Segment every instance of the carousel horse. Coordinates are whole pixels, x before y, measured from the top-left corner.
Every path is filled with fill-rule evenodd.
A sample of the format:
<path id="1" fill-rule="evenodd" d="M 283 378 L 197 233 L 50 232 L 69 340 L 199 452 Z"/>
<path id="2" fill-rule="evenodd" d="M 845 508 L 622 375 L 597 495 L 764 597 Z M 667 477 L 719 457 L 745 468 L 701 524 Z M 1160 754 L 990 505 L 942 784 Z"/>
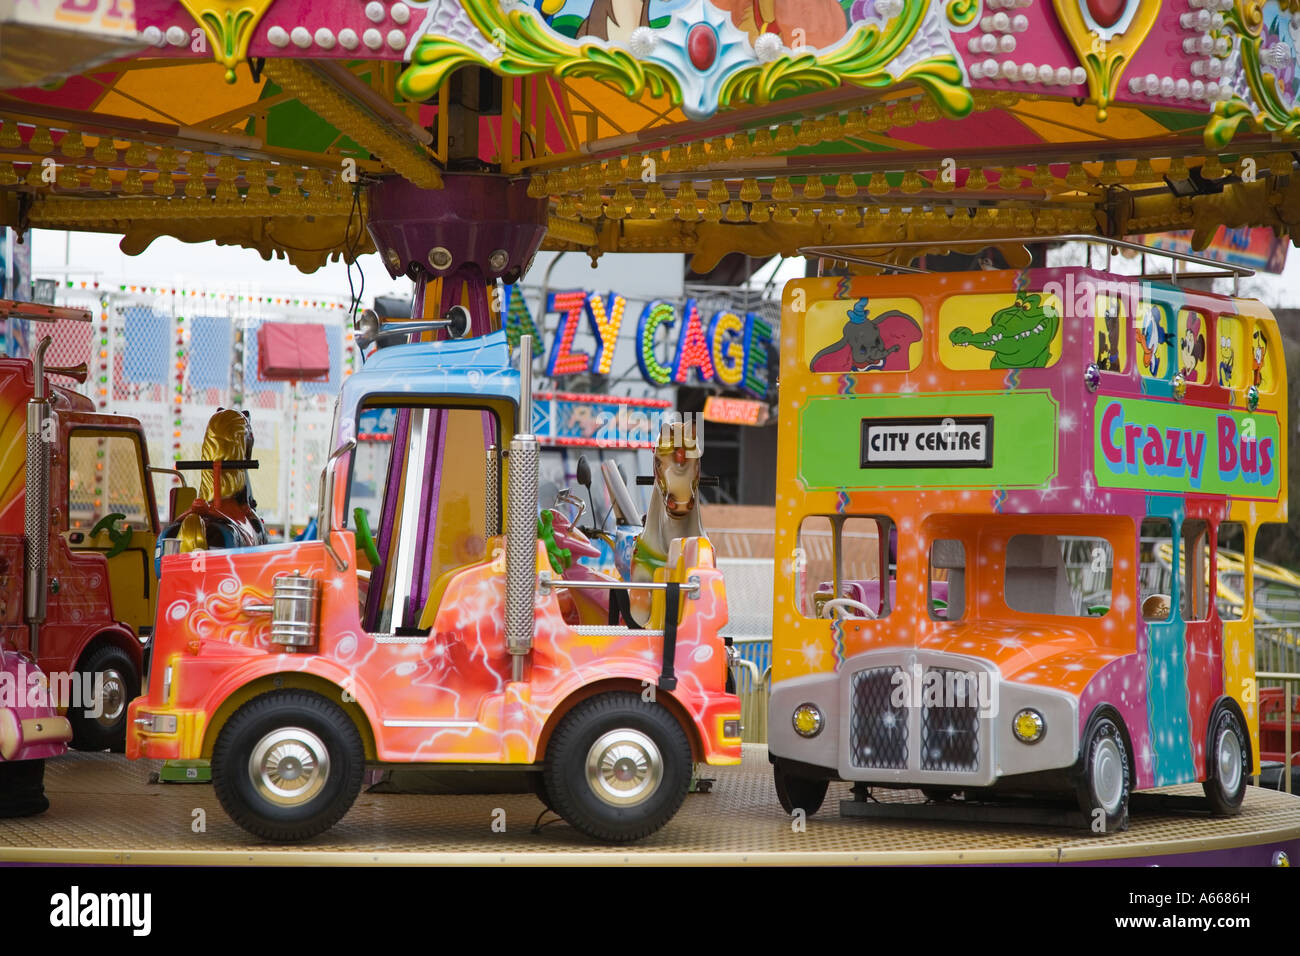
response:
<path id="1" fill-rule="evenodd" d="M 178 538 L 181 553 L 218 548 L 248 547 L 268 543 L 269 539 L 264 526 L 257 514 L 246 469 L 219 470 L 219 465 L 202 473 L 198 496 L 187 511 L 165 529 L 159 539 Z M 219 409 L 208 421 L 200 456 L 206 462 L 251 460 L 254 444 L 254 433 L 247 413 L 231 409 Z"/>
<path id="2" fill-rule="evenodd" d="M 675 539 L 706 536 L 701 523 L 698 496 L 701 449 L 697 434 L 682 422 L 674 421 L 663 424 L 654 456 L 654 485 L 644 529 L 637 539 L 631 562 L 631 579 L 635 582 L 654 582 L 656 572 L 665 567 L 672 543 Z M 628 593 L 632 617 L 640 626 L 645 626 L 651 614 L 651 591 L 633 590 Z"/>

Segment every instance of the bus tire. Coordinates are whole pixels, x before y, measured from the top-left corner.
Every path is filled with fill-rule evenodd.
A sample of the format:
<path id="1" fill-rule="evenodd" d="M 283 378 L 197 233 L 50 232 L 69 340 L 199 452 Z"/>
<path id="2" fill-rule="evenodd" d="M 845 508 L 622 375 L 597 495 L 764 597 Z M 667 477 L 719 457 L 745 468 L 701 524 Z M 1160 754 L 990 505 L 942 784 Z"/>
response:
<path id="1" fill-rule="evenodd" d="M 1095 834 L 1107 834 L 1127 829 L 1131 773 L 1131 760 L 1126 739 L 1117 719 L 1103 713 L 1090 721 L 1081 749 L 1081 760 L 1076 772 L 1076 789 L 1079 805 L 1086 818 L 1087 825 Z"/>
<path id="2" fill-rule="evenodd" d="M 1201 786 L 1215 816 L 1230 816 L 1240 814 L 1243 803 L 1251 761 L 1249 738 L 1238 717 L 1230 707 L 1223 706 L 1216 711 L 1209 724 L 1206 754 L 1206 778 Z"/>
<path id="3" fill-rule="evenodd" d="M 221 730 L 211 755 L 212 780 L 217 797 L 231 819 L 247 831 L 268 841 L 285 842 L 304 840 L 326 831 L 348 811 L 359 793 L 364 770 L 364 750 L 358 729 L 342 709 L 319 694 L 286 688 L 259 695 L 239 708 Z"/>
<path id="4" fill-rule="evenodd" d="M 806 777 L 793 773 L 782 759 L 776 758 L 773 763 L 774 783 L 779 802 L 786 814 L 792 814 L 798 809 L 802 809 L 806 817 L 812 816 L 821 808 L 828 790 L 829 780 Z"/>
<path id="5" fill-rule="evenodd" d="M 664 707 L 630 692 L 607 692 L 581 702 L 562 718 L 548 744 L 543 777 L 550 807 L 577 830 L 595 839 L 616 844 L 636 840 L 656 832 L 674 816 L 687 795 L 694 765 L 689 740 L 675 716 Z"/>
<path id="6" fill-rule="evenodd" d="M 128 705 L 140 694 L 140 678 L 135 665 L 125 651 L 115 645 L 101 645 L 84 657 L 78 668 L 80 686 L 92 688 L 102 687 L 101 698 L 93 702 L 100 715 L 89 717 L 84 700 L 77 707 L 69 706 L 68 716 L 73 732 L 72 747 L 79 750 L 123 752 L 125 745 Z M 102 684 L 96 681 L 97 675 L 102 675 Z"/>

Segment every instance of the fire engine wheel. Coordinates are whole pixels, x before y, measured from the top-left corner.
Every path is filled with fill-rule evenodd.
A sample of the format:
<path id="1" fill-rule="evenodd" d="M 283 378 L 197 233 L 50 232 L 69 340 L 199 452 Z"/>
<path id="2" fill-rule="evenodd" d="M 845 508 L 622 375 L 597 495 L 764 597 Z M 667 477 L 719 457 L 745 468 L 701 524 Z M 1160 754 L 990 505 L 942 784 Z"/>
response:
<path id="1" fill-rule="evenodd" d="M 607 842 L 627 842 L 647 836 L 664 826 L 680 807 L 689 789 L 693 767 L 690 743 L 676 718 L 665 708 L 626 691 L 598 695 L 579 704 L 561 720 L 548 745 L 544 779 L 550 806 L 566 821 L 586 835 Z"/>
<path id="2" fill-rule="evenodd" d="M 1248 736 L 1236 714 L 1225 707 L 1218 710 L 1211 722 L 1207 744 L 1207 777 L 1203 784 L 1203 789 L 1215 816 L 1227 816 L 1240 814 L 1251 763 Z"/>
<path id="3" fill-rule="evenodd" d="M 1094 833 L 1107 834 L 1127 829 L 1130 788 L 1130 757 L 1123 733 L 1115 719 L 1105 715 L 1094 717 L 1084 738 L 1081 763 L 1077 773 L 1076 789 L 1080 808 L 1087 818 L 1087 824 Z"/>
<path id="4" fill-rule="evenodd" d="M 229 816 L 246 831 L 270 841 L 285 842 L 308 839 L 327 830 L 345 814 L 359 794 L 364 768 L 364 752 L 361 738 L 353 722 L 341 708 L 319 694 L 294 690 L 278 690 L 256 697 L 238 709 L 219 734 L 211 759 L 212 779 L 217 796 Z"/>
<path id="5" fill-rule="evenodd" d="M 792 773 L 784 761 L 779 758 L 773 762 L 774 783 L 779 802 L 787 814 L 793 814 L 796 809 L 802 809 L 807 817 L 813 816 L 821 807 L 829 787 L 829 780 L 806 777 Z"/>
<path id="6" fill-rule="evenodd" d="M 136 667 L 127 654 L 117 646 L 107 645 L 98 648 L 85 657 L 79 668 L 81 687 L 88 688 L 95 698 L 90 702 L 73 700 L 67 714 L 73 730 L 72 746 L 77 749 L 91 751 L 109 750 L 119 752 L 124 751 L 128 705 L 140 692 L 140 682 Z"/>

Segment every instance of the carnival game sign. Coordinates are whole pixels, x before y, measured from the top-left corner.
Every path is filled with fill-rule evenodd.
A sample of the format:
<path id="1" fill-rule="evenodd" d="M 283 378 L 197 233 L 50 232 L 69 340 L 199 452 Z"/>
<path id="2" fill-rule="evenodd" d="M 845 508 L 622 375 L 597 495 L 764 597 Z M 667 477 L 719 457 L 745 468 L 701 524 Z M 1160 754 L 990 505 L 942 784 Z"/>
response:
<path id="1" fill-rule="evenodd" d="M 655 448 L 662 422 L 671 410 L 670 401 L 654 399 L 634 399 L 619 396 L 553 392 L 534 393 L 532 431 L 542 445 L 579 447 L 630 448 Z"/>
<path id="2" fill-rule="evenodd" d="M 636 338 L 638 367 L 644 380 L 653 386 L 711 384 L 748 393 L 763 400 L 767 398 L 769 353 L 772 345 L 772 327 L 758 314 L 719 310 L 705 317 L 695 298 L 689 298 L 682 304 L 657 299 L 646 304 L 638 320 Z M 614 291 L 603 295 L 591 291 L 575 290 L 548 294 L 545 313 L 559 315 L 547 362 L 547 375 L 554 378 L 581 373 L 609 374 L 612 369 L 619 333 L 627 307 L 627 299 Z M 672 357 L 666 365 L 659 360 L 661 341 L 670 343 Z M 585 324 L 593 344 L 587 352 L 578 335 Z"/>
<path id="3" fill-rule="evenodd" d="M 1096 406 L 1095 467 L 1098 486 L 1182 494 L 1201 493 L 1270 500 L 1277 500 L 1280 487 L 1278 454 L 1280 437 L 1277 416 L 1271 413 L 1246 413 L 1141 399 L 1101 398 Z"/>

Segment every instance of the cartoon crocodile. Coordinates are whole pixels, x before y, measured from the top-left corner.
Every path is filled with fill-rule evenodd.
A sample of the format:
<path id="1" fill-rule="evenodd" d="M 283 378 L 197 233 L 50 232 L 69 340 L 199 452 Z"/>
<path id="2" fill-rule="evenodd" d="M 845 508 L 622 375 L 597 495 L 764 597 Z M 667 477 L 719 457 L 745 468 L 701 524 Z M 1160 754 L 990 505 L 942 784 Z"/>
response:
<path id="1" fill-rule="evenodd" d="M 992 316 L 989 328 L 982 332 L 973 332 L 965 326 L 953 329 L 948 337 L 954 346 L 971 346 L 994 353 L 988 366 L 993 369 L 1046 367 L 1049 361 L 1051 345 L 1060 327 L 1060 318 L 1055 308 L 1043 305 L 1041 294 L 1018 295 L 1015 304 L 999 310 Z"/>

